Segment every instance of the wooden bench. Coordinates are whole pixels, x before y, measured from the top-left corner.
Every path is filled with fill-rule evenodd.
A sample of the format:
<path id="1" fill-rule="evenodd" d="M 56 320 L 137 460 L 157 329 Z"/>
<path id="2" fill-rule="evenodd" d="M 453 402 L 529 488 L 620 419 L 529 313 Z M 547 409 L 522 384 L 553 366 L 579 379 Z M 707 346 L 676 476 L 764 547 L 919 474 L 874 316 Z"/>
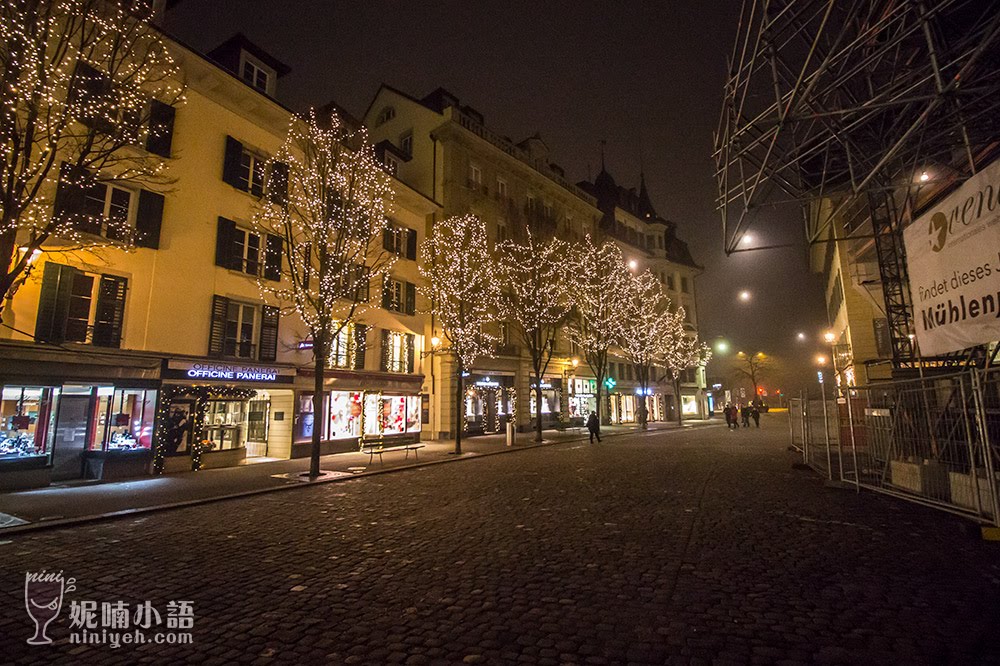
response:
<path id="1" fill-rule="evenodd" d="M 369 464 L 373 462 L 374 455 L 379 455 L 380 460 L 380 464 L 383 464 L 383 453 L 392 452 L 403 450 L 406 452 L 406 459 L 408 459 L 409 452 L 413 450 L 416 461 L 417 457 L 417 452 L 420 448 L 424 448 L 425 444 L 415 443 L 410 443 L 393 446 L 373 445 L 362 446 L 361 453 L 368 453 L 370 457 Z"/>

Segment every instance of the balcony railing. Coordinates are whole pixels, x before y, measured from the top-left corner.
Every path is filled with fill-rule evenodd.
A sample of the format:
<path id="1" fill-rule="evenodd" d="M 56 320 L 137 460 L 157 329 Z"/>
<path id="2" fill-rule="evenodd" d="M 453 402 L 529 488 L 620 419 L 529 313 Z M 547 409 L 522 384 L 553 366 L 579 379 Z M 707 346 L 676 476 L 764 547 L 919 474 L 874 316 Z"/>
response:
<path id="1" fill-rule="evenodd" d="M 488 129 L 468 116 L 462 113 L 452 106 L 451 111 L 462 127 L 488 142 L 509 155 L 520 161 L 585 201 L 595 207 L 597 203 L 595 198 L 550 169 L 539 169 L 528 156 L 527 152 L 503 137 Z"/>

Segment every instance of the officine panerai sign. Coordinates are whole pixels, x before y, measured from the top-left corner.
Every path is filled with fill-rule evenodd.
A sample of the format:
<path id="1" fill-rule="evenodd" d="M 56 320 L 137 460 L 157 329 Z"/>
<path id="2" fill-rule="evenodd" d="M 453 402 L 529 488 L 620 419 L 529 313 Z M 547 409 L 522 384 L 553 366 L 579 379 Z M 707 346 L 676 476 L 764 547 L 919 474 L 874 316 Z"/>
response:
<path id="1" fill-rule="evenodd" d="M 932 208 L 903 231 L 915 327 L 920 354 L 928 356 L 944 354 L 1000 339 L 1000 159 L 967 180 L 961 187 Z"/>
<path id="2" fill-rule="evenodd" d="M 173 379 L 206 380 L 239 383 L 290 383 L 294 380 L 295 369 L 276 366 L 251 364 L 223 361 L 195 361 L 172 359 L 168 361 L 165 376 Z"/>

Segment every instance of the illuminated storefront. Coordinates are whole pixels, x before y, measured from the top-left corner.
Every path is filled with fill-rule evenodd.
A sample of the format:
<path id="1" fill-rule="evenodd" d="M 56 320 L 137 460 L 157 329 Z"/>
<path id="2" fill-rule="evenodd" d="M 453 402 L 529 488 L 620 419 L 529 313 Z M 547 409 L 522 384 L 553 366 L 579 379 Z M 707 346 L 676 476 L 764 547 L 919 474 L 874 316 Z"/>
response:
<path id="1" fill-rule="evenodd" d="M 268 365 L 206 360 L 166 359 L 162 370 L 163 384 L 158 428 L 156 464 L 167 472 L 237 465 L 247 459 L 289 458 L 291 441 L 288 422 L 293 406 L 293 392 L 291 388 L 296 372 L 294 367 L 275 364 Z"/>
<path id="2" fill-rule="evenodd" d="M 596 394 L 596 379 L 570 378 L 568 384 L 569 395 L 568 399 L 569 417 L 570 422 L 575 424 L 584 422 L 591 412 L 596 412 L 597 405 Z"/>
<path id="3" fill-rule="evenodd" d="M 513 376 L 499 375 L 485 375 L 471 374 L 466 379 L 466 431 L 470 434 L 488 434 L 503 431 L 508 421 L 515 418 L 516 402 L 516 395 Z"/>

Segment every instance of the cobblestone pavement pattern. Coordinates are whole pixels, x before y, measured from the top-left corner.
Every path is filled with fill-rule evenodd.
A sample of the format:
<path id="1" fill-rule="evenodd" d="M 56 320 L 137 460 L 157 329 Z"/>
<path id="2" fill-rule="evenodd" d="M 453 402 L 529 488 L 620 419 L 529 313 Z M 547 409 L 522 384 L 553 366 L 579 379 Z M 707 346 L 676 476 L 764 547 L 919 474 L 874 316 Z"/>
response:
<path id="1" fill-rule="evenodd" d="M 149 515 L 13 537 L 0 546 L 4 565 L 0 577 L 0 661 L 11 663 L 162 663 L 166 664 L 389 663 L 960 663 L 1000 661 L 1000 548 L 982 542 L 955 517 L 876 495 L 826 488 L 813 473 L 791 469 L 783 416 L 769 415 L 760 431 L 729 432 L 721 428 L 619 437 L 599 445 L 569 444 Z M 31 624 L 23 609 L 24 571 L 61 569 L 78 580 L 71 598 L 164 605 L 170 600 L 194 601 L 194 645 L 70 646 L 67 608 L 49 630 L 55 646 L 28 646 Z"/>

